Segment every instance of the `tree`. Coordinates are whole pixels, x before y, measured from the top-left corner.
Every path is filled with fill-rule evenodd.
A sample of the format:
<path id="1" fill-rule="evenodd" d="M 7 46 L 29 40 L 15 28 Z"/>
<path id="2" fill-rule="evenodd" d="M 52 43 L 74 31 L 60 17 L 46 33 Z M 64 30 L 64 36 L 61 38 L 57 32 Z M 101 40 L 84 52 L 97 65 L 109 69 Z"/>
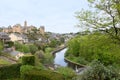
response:
<path id="1" fill-rule="evenodd" d="M 90 63 L 89 67 L 86 68 L 86 71 L 85 69 L 81 75 L 79 75 L 74 79 L 72 80 L 119 80 L 120 79 L 119 75 L 120 77 L 119 71 L 118 73 L 119 68 L 118 70 L 114 67 L 111 66 L 107 67 L 103 65 L 103 64 L 98 61 L 92 61 L 94 62 Z"/>
<path id="2" fill-rule="evenodd" d="M 33 45 L 29 45 L 30 52 L 33 54 L 36 54 L 34 53 L 38 50 L 37 46 Z"/>
<path id="3" fill-rule="evenodd" d="M 88 0 L 90 6 L 89 7 L 93 9 L 91 10 L 82 10 L 78 12 L 76 12 L 76 16 L 79 20 L 80 21 L 80 25 L 78 25 L 82 27 L 84 26 L 88 28 L 97 29 L 101 29 L 106 31 L 104 32 L 107 32 L 111 36 L 116 39 L 120 40 L 120 36 L 119 38 L 120 32 L 120 0 Z M 112 31 L 108 29 L 112 28 Z"/>

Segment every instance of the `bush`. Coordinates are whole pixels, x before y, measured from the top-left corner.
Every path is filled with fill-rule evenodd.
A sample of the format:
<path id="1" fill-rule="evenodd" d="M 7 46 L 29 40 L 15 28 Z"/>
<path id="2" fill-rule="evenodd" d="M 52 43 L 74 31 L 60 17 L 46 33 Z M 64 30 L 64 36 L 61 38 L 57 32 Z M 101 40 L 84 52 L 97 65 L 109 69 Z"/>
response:
<path id="1" fill-rule="evenodd" d="M 14 47 L 15 45 L 16 50 L 21 51 L 19 52 L 29 53 L 30 51 L 29 46 L 24 44 L 18 43 L 20 42 L 15 42 Z"/>
<path id="2" fill-rule="evenodd" d="M 51 53 L 53 50 L 53 48 L 48 47 L 45 49 L 45 53 Z"/>
<path id="3" fill-rule="evenodd" d="M 14 42 L 10 41 L 8 42 L 4 42 L 9 45 L 7 46 L 10 47 L 14 46 Z"/>
<path id="4" fill-rule="evenodd" d="M 38 49 L 39 48 L 35 45 L 29 45 L 30 52 L 33 54 L 35 54 L 35 53 Z"/>
<path id="5" fill-rule="evenodd" d="M 63 76 L 62 75 L 55 72 L 54 72 L 47 70 L 43 70 L 39 69 L 36 67 L 25 65 L 23 66 L 22 66 L 20 70 L 21 72 L 21 76 L 22 80 L 64 80 Z"/>
<path id="6" fill-rule="evenodd" d="M 99 33 L 101 32 L 95 32 L 97 33 L 92 33 L 88 35 L 80 36 L 78 36 L 72 39 L 68 42 L 68 50 L 66 54 L 66 57 L 71 56 L 76 58 L 79 57 L 77 58 L 81 57 L 81 59 L 83 59 L 88 62 L 92 62 L 92 60 L 98 60 L 100 61 L 107 66 L 107 65 L 111 65 L 115 63 L 118 64 L 119 64 L 120 58 L 120 46 L 117 40 L 116 42 L 115 39 L 112 39 L 108 36 L 110 35 Z M 79 63 L 81 62 L 83 61 L 79 61 Z M 84 62 L 83 64 L 85 64 Z"/>
<path id="7" fill-rule="evenodd" d="M 43 51 L 37 51 L 35 54 L 36 59 L 42 63 L 45 64 L 52 64 L 54 59 L 53 58 L 52 54 L 48 53 L 44 53 Z"/>
<path id="8" fill-rule="evenodd" d="M 65 79 L 71 79 L 76 75 L 74 71 L 73 70 L 73 69 L 66 67 L 59 67 L 57 70 L 58 72 L 64 75 Z"/>
<path id="9" fill-rule="evenodd" d="M 21 64 L 19 62 L 19 64 L 5 65 L 1 66 L 0 69 L 0 80 L 4 80 L 5 78 L 5 80 L 11 78 L 15 78 L 20 77 L 20 70 Z"/>
<path id="10" fill-rule="evenodd" d="M 83 74 L 78 76 L 75 80 L 119 80 L 120 78 L 119 72 L 116 71 L 114 67 L 114 70 L 113 67 L 106 67 L 101 63 L 98 61 L 94 61 L 88 66 L 91 66 L 87 68 L 83 73 Z"/>
<path id="11" fill-rule="evenodd" d="M 22 59 L 22 64 L 25 65 L 35 65 L 35 56 L 31 55 L 25 55 L 27 56 L 23 56 Z"/>

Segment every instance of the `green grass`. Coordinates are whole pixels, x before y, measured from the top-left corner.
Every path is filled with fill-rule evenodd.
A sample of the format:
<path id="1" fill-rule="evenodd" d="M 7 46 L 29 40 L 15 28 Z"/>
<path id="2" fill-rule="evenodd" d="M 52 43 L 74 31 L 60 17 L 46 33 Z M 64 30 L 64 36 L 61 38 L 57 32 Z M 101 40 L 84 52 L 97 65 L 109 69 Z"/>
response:
<path id="1" fill-rule="evenodd" d="M 3 59 L 0 59 L 0 64 L 11 64 L 9 62 Z"/>

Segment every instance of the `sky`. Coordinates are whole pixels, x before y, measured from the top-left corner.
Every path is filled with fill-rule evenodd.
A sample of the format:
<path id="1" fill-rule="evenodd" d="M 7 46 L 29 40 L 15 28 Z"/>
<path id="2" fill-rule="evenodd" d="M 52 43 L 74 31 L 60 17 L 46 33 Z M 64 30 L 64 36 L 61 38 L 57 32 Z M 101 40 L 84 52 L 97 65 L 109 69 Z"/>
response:
<path id="1" fill-rule="evenodd" d="M 12 26 L 16 24 L 20 24 L 23 25 L 25 20 L 27 21 L 28 25 L 33 25 L 39 28 L 41 26 L 45 26 L 45 31 L 48 31 L 58 33 L 64 33 L 77 32 L 81 29 L 74 26 L 78 24 L 78 20 L 75 17 L 75 13 L 76 11 L 80 11 L 83 8 L 88 8 L 87 1 L 88 0 L 0 0 L 0 27 L 6 26 L 4 27 L 6 27 L 10 25 Z"/>

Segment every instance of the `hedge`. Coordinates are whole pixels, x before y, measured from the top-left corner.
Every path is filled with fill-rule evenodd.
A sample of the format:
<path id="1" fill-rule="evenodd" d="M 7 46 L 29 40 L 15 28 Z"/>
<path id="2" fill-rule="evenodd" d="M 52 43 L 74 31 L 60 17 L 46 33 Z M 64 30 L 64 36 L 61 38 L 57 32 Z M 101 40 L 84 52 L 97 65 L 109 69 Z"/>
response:
<path id="1" fill-rule="evenodd" d="M 20 70 L 21 64 L 19 62 L 18 64 L 6 65 L 4 65 L 0 66 L 0 80 L 5 80 L 11 78 L 15 78 L 20 77 Z"/>
<path id="2" fill-rule="evenodd" d="M 43 70 L 39 69 L 36 67 L 25 65 L 26 66 L 22 66 L 20 72 L 21 70 L 21 76 L 22 80 L 64 80 L 63 74 L 62 76 L 61 74 L 48 70 Z"/>
<path id="3" fill-rule="evenodd" d="M 33 65 L 34 67 L 35 63 L 35 56 L 31 55 L 25 55 L 27 56 L 23 56 L 22 59 L 22 64 L 25 65 Z"/>

